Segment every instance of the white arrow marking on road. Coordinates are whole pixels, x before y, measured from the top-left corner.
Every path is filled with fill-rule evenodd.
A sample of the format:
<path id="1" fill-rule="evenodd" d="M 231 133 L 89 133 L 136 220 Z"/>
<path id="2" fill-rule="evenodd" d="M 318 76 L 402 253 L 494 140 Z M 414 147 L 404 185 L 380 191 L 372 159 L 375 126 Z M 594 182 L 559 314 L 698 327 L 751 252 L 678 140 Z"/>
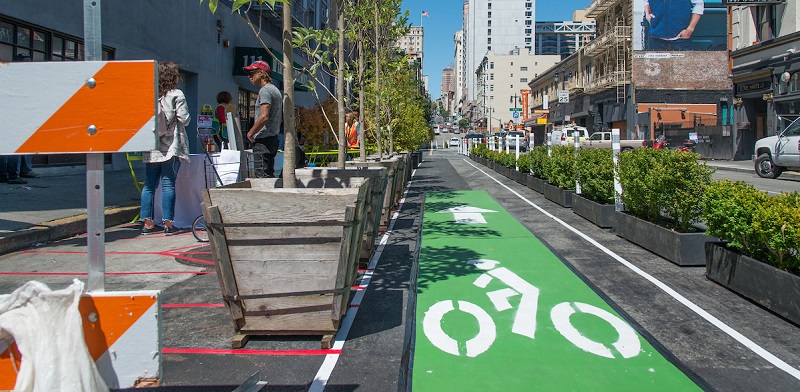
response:
<path id="1" fill-rule="evenodd" d="M 493 212 L 497 212 L 495 211 L 465 205 L 440 211 L 437 213 L 453 213 L 456 223 L 463 224 L 483 224 L 487 223 L 482 214 L 482 213 Z"/>

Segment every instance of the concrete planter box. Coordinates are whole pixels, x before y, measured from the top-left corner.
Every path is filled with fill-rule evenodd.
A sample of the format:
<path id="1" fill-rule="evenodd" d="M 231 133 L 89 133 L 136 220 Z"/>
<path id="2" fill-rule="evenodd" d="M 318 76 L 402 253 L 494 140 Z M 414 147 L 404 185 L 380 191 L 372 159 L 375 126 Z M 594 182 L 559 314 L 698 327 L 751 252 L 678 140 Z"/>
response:
<path id="1" fill-rule="evenodd" d="M 515 181 L 520 184 L 524 186 L 527 186 L 527 178 L 528 174 L 523 172 L 518 171 L 514 171 L 515 175 Z"/>
<path id="2" fill-rule="evenodd" d="M 549 183 L 543 185 L 543 193 L 545 198 L 558 204 L 564 207 L 568 208 L 572 207 L 572 197 L 576 191 L 572 190 L 565 190 L 558 187 Z"/>
<path id="3" fill-rule="evenodd" d="M 548 183 L 549 181 L 545 179 L 539 178 L 532 175 L 529 175 L 527 183 L 527 187 L 539 193 L 544 193 L 544 185 Z"/>
<path id="4" fill-rule="evenodd" d="M 706 270 L 707 277 L 711 280 L 744 297 L 749 299 L 774 313 L 800 325 L 800 276 L 794 275 L 770 265 L 726 248 L 724 243 L 714 242 L 707 242 L 705 246 Z"/>
<path id="5" fill-rule="evenodd" d="M 718 239 L 701 233 L 680 233 L 636 217 L 624 212 L 617 212 L 615 226 L 617 235 L 680 266 L 696 266 L 705 265 L 705 243 L 711 241 L 719 241 Z"/>
<path id="6" fill-rule="evenodd" d="M 616 213 L 614 204 L 601 204 L 577 194 L 572 196 L 572 204 L 573 212 L 596 225 L 602 228 L 611 228 L 615 226 L 615 221 Z"/>

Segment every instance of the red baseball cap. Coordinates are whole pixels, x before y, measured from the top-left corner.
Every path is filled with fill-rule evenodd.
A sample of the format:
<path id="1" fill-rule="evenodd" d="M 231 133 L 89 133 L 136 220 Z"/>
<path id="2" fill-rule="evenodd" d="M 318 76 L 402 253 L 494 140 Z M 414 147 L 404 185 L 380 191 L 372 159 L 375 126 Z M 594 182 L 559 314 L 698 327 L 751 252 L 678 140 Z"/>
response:
<path id="1" fill-rule="evenodd" d="M 270 66 L 264 61 L 260 60 L 259 60 L 252 63 L 248 66 L 242 67 L 246 71 L 251 71 L 259 69 L 263 70 L 269 73 L 271 70 Z"/>

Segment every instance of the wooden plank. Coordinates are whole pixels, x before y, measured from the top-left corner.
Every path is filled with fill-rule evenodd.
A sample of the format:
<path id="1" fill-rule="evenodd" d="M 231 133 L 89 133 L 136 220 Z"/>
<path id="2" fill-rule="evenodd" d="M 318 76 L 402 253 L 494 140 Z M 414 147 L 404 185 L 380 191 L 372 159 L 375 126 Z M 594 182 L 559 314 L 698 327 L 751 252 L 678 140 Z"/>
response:
<path id="1" fill-rule="evenodd" d="M 330 349 L 333 345 L 333 343 L 335 336 L 334 334 L 327 334 L 323 336 L 321 340 L 321 349 L 325 350 Z"/>
<path id="2" fill-rule="evenodd" d="M 236 333 L 233 337 L 231 343 L 232 348 L 235 349 L 243 348 L 249 340 L 250 339 L 250 335 L 245 334 L 241 333 Z"/>
<path id="3" fill-rule="evenodd" d="M 216 270 L 223 296 L 233 296 L 237 294 L 237 288 L 230 257 L 225 239 L 224 233 L 218 230 L 208 230 L 211 248 Z M 217 207 L 211 204 L 207 191 L 204 191 L 203 195 L 204 199 L 203 208 L 204 217 L 207 223 L 221 223 L 221 218 Z M 235 301 L 224 301 L 224 302 L 234 321 L 243 317 L 242 313 L 241 304 Z"/>
<path id="4" fill-rule="evenodd" d="M 288 189 L 275 189 L 269 192 L 261 192 L 250 189 L 209 189 L 208 192 L 213 205 L 218 206 L 221 215 L 224 222 L 248 223 L 266 223 L 270 222 L 281 223 L 332 221 L 340 220 L 344 206 L 354 205 L 357 199 L 358 189 L 296 189 L 297 192 L 284 192 Z"/>

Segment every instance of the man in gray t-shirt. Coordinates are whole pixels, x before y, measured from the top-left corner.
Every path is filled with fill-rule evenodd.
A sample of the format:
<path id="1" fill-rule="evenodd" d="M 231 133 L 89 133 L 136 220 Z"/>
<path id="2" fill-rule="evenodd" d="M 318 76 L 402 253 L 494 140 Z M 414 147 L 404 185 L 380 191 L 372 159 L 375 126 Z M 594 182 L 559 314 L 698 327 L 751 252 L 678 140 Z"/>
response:
<path id="1" fill-rule="evenodd" d="M 266 62 L 258 60 L 243 68 L 253 84 L 260 87 L 258 97 L 255 104 L 256 112 L 256 118 L 251 128 L 247 133 L 247 137 L 253 144 L 255 177 L 275 178 L 274 171 L 275 157 L 278 151 L 280 126 L 282 119 L 282 95 L 275 85 L 271 83 L 270 68 Z"/>

